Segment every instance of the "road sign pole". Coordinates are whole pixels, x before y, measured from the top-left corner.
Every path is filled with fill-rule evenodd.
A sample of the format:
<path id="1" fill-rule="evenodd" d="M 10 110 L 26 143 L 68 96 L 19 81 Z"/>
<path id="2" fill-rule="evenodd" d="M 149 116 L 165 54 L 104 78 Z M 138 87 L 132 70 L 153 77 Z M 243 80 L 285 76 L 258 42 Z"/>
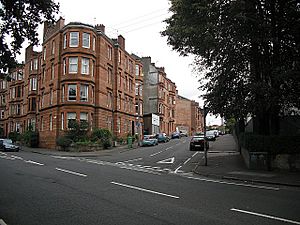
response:
<path id="1" fill-rule="evenodd" d="M 204 103 L 203 110 L 203 115 L 204 113 L 203 117 L 203 121 L 204 125 L 203 123 L 204 135 L 204 143 L 205 141 L 204 148 L 204 154 L 205 162 L 205 166 L 207 166 L 207 151 L 206 140 L 207 142 L 206 133 L 206 120 L 207 110 L 205 105 L 205 101 Z"/>

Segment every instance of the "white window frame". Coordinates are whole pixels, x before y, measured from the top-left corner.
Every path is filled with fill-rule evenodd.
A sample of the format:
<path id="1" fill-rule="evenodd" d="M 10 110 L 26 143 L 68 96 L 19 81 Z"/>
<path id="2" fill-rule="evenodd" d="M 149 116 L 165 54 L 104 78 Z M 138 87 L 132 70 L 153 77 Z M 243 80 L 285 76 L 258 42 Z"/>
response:
<path id="1" fill-rule="evenodd" d="M 90 33 L 85 33 L 85 31 L 82 35 L 82 47 L 85 48 L 90 48 Z"/>
<path id="2" fill-rule="evenodd" d="M 51 80 L 53 80 L 55 75 L 55 70 L 54 63 L 52 63 L 51 66 Z"/>
<path id="3" fill-rule="evenodd" d="M 81 74 L 89 75 L 89 65 L 90 59 L 88 58 L 82 57 L 81 64 Z"/>
<path id="4" fill-rule="evenodd" d="M 65 33 L 63 37 L 63 49 L 66 49 L 67 45 L 67 34 Z"/>
<path id="5" fill-rule="evenodd" d="M 30 86 L 32 91 L 36 91 L 37 89 L 37 78 L 36 77 L 32 77 L 30 80 L 30 84 L 32 84 Z"/>
<path id="6" fill-rule="evenodd" d="M 80 101 L 85 102 L 89 101 L 88 100 L 88 96 L 89 86 L 86 84 L 81 84 L 80 87 Z"/>
<path id="7" fill-rule="evenodd" d="M 77 97 L 77 84 L 68 84 L 68 101 L 72 101 L 76 101 Z M 70 100 L 70 87 L 73 86 L 74 87 L 75 85 L 75 99 L 72 99 Z M 71 97 L 74 98 L 74 96 Z"/>
<path id="8" fill-rule="evenodd" d="M 53 124 L 53 117 L 51 113 L 49 116 L 49 130 L 52 131 L 53 130 L 53 126 L 52 128 Z"/>
<path id="9" fill-rule="evenodd" d="M 69 43 L 69 47 L 78 47 L 79 45 L 79 32 L 70 32 L 70 36 L 69 39 L 70 39 Z"/>
<path id="10" fill-rule="evenodd" d="M 95 51 L 96 47 L 96 39 L 94 35 L 93 37 L 93 51 Z"/>
<path id="11" fill-rule="evenodd" d="M 64 114 L 62 111 L 61 116 L 61 130 L 64 130 Z"/>
<path id="12" fill-rule="evenodd" d="M 69 57 L 69 72 L 70 74 L 74 74 L 78 73 L 78 57 Z"/>
<path id="13" fill-rule="evenodd" d="M 66 62 L 66 58 L 64 58 L 63 61 L 63 75 L 66 75 L 66 65 L 67 67 Z"/>

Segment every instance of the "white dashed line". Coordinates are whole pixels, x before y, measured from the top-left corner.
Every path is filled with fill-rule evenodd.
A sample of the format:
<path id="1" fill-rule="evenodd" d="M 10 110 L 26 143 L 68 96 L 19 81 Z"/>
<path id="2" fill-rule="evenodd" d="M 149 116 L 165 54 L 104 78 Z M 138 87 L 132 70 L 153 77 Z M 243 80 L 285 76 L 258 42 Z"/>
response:
<path id="1" fill-rule="evenodd" d="M 44 164 L 37 162 L 29 160 L 24 162 L 29 163 L 37 165 L 44 166 Z"/>
<path id="2" fill-rule="evenodd" d="M 74 172 L 72 171 L 59 168 L 56 168 L 56 170 L 67 173 L 79 176 L 86 177 L 87 177 L 87 175 L 76 172 Z"/>
<path id="3" fill-rule="evenodd" d="M 190 158 L 188 158 L 183 164 L 185 165 L 187 163 L 192 159 Z"/>
<path id="4" fill-rule="evenodd" d="M 0 225 L 7 225 L 1 218 L 0 220 Z"/>
<path id="5" fill-rule="evenodd" d="M 177 196 L 167 194 L 155 191 L 142 188 L 138 187 L 125 184 L 115 182 L 111 182 L 111 184 L 112 184 L 128 188 L 137 190 L 150 193 L 164 196 L 172 198 L 179 199 L 179 197 Z"/>
<path id="6" fill-rule="evenodd" d="M 238 212 L 252 215 L 257 216 L 263 217 L 266 218 L 280 221 L 288 223 L 297 224 L 299 225 L 300 223 L 300 222 L 287 219 L 282 218 L 269 215 L 258 213 L 247 211 L 233 208 L 229 210 Z"/>
<path id="7" fill-rule="evenodd" d="M 179 167 L 175 169 L 174 173 L 177 173 L 178 171 L 182 166 L 179 166 Z"/>
<path id="8" fill-rule="evenodd" d="M 133 159 L 125 161 L 123 162 L 125 163 L 130 162 L 139 161 L 143 159 L 141 158 L 135 158 L 137 159 Z"/>

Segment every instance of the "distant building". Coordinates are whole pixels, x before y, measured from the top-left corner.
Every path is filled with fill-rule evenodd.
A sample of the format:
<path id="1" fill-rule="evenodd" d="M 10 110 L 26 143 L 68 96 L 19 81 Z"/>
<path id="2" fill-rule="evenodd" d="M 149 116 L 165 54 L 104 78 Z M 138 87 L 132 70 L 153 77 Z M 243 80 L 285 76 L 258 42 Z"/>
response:
<path id="1" fill-rule="evenodd" d="M 176 100 L 175 102 L 176 94 L 176 86 L 174 82 L 167 78 L 167 75 L 163 67 L 156 67 L 154 63 L 151 63 L 151 57 L 143 57 L 142 60 L 143 65 L 144 83 L 143 98 L 144 96 L 144 115 L 153 114 L 159 115 L 160 119 L 159 124 L 160 128 L 160 132 L 164 132 L 169 135 L 176 130 L 175 121 L 175 110 Z M 145 131 L 150 130 L 150 127 L 147 127 L 145 123 Z"/>
<path id="2" fill-rule="evenodd" d="M 56 139 L 66 131 L 71 120 L 88 121 L 91 130 L 95 128 L 107 128 L 112 131 L 115 136 L 123 137 L 137 133 L 142 134 L 142 126 L 143 100 L 142 95 L 143 83 L 142 62 L 140 58 L 127 52 L 125 48 L 125 39 L 120 34 L 116 40 L 106 36 L 104 24 L 93 26 L 86 24 L 74 22 L 65 25 L 62 18 L 55 24 L 50 26 L 47 22 L 44 26 L 42 52 L 35 52 L 30 45 L 26 50 L 25 65 L 11 72 L 11 81 L 0 80 L 1 108 L 1 114 L 0 125 L 3 129 L 6 137 L 11 131 L 24 132 L 30 125 L 39 132 L 40 139 L 39 146 L 51 148 L 56 147 Z"/>
<path id="3" fill-rule="evenodd" d="M 197 132 L 203 132 L 203 113 L 200 107 L 199 108 L 199 103 L 179 95 L 177 95 L 176 100 L 176 110 L 175 108 L 176 114 L 175 118 L 176 122 L 176 126 L 178 130 L 178 131 L 183 130 L 187 130 L 189 135 L 192 135 Z"/>

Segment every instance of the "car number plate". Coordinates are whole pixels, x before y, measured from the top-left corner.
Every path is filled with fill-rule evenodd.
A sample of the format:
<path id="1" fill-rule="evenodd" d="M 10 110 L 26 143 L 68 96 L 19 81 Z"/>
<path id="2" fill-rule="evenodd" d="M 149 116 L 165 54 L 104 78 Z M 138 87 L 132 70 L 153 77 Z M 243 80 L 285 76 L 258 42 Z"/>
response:
<path id="1" fill-rule="evenodd" d="M 195 145 L 195 147 L 201 147 L 201 145 Z"/>

